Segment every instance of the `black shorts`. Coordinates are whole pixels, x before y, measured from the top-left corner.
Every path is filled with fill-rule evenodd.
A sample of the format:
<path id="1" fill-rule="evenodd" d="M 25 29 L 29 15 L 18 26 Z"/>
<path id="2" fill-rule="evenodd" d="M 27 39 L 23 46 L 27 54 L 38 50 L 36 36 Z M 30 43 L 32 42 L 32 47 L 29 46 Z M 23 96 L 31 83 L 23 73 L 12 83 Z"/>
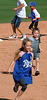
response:
<path id="1" fill-rule="evenodd" d="M 22 86 L 21 90 L 24 91 L 27 89 L 27 84 L 25 83 L 25 79 L 23 77 L 19 82 L 20 86 Z"/>
<path id="2" fill-rule="evenodd" d="M 32 22 L 29 27 L 29 29 L 37 28 L 38 24 L 38 22 Z"/>

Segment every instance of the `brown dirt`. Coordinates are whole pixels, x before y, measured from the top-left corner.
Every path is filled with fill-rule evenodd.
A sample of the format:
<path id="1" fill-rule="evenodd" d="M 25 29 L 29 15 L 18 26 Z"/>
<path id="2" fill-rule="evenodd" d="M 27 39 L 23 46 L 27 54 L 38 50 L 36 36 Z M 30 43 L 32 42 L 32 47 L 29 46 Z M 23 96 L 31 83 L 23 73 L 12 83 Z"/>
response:
<path id="1" fill-rule="evenodd" d="M 6 72 L 8 69 L 9 65 L 12 60 L 14 56 L 15 51 L 21 46 L 21 40 L 19 39 L 13 39 L 11 40 L 7 38 L 12 34 L 11 24 L 9 23 L 3 23 L 5 24 L 0 24 L 0 38 L 2 38 L 5 40 L 1 42 L 0 43 L 0 100 L 14 99 L 16 97 L 17 93 L 14 93 L 13 90 L 14 85 L 13 76 L 12 74 L 6 74 Z M 40 53 L 40 75 L 38 76 L 34 76 L 35 71 L 34 70 L 33 68 L 33 84 L 28 86 L 27 90 L 26 90 L 22 96 L 21 95 L 20 100 L 47 100 L 47 21 L 40 21 L 39 24 L 40 32 L 41 34 L 45 34 L 45 36 L 42 36 L 41 39 L 41 48 L 43 49 L 43 53 Z M 23 31 L 26 35 L 27 33 L 29 38 L 31 36 L 31 32 L 28 28 L 28 26 L 29 26 L 31 22 L 22 22 L 20 26 L 21 31 Z M 17 30 L 17 34 L 19 34 L 18 32 Z M 12 70 L 13 72 L 13 67 Z"/>

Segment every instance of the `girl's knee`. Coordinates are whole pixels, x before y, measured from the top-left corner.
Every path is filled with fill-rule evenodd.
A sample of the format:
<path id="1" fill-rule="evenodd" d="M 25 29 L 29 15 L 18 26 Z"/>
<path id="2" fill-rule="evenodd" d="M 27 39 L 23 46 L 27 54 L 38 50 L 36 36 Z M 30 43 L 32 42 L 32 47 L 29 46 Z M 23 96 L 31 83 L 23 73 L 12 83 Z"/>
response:
<path id="1" fill-rule="evenodd" d="M 27 89 L 27 85 L 25 84 L 23 85 L 21 90 L 24 91 Z"/>
<path id="2" fill-rule="evenodd" d="M 27 87 L 27 85 L 25 82 L 25 79 L 23 77 L 19 82 L 19 83 L 22 87 L 22 89 L 20 90 L 25 91 Z"/>

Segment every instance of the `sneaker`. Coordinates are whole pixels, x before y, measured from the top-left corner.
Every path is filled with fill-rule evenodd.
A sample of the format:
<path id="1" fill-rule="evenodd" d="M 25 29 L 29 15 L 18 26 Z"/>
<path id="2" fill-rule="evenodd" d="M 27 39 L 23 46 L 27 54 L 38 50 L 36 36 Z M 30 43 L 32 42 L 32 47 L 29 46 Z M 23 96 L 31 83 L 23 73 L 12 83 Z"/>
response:
<path id="1" fill-rule="evenodd" d="M 41 73 L 38 71 L 37 71 L 35 72 L 35 76 L 37 76 Z"/>
<path id="2" fill-rule="evenodd" d="M 13 89 L 15 93 L 16 91 L 17 93 L 18 89 L 15 85 Z"/>
<path id="3" fill-rule="evenodd" d="M 17 38 L 19 37 L 16 35 L 12 35 L 9 37 L 10 39 Z"/>
<path id="4" fill-rule="evenodd" d="M 23 35 L 21 39 L 21 40 L 25 40 L 23 39 L 27 38 L 27 35 Z"/>
<path id="5" fill-rule="evenodd" d="M 1 38 L 0 41 L 3 41 Z"/>
<path id="6" fill-rule="evenodd" d="M 14 38 L 18 38 L 18 36 L 16 34 Z"/>

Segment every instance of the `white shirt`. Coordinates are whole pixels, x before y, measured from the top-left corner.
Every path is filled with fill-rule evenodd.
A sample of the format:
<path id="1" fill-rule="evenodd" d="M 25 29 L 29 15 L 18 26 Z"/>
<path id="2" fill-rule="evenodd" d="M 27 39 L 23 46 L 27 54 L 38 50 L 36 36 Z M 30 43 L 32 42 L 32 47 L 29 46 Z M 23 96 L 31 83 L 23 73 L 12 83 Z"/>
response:
<path id="1" fill-rule="evenodd" d="M 16 13 L 17 16 L 22 18 L 26 18 L 26 11 L 25 7 L 27 6 L 26 2 L 23 0 L 18 0 L 17 5 L 17 7 L 21 6 L 24 2 L 24 7 L 21 8 L 17 10 L 17 15 Z"/>

